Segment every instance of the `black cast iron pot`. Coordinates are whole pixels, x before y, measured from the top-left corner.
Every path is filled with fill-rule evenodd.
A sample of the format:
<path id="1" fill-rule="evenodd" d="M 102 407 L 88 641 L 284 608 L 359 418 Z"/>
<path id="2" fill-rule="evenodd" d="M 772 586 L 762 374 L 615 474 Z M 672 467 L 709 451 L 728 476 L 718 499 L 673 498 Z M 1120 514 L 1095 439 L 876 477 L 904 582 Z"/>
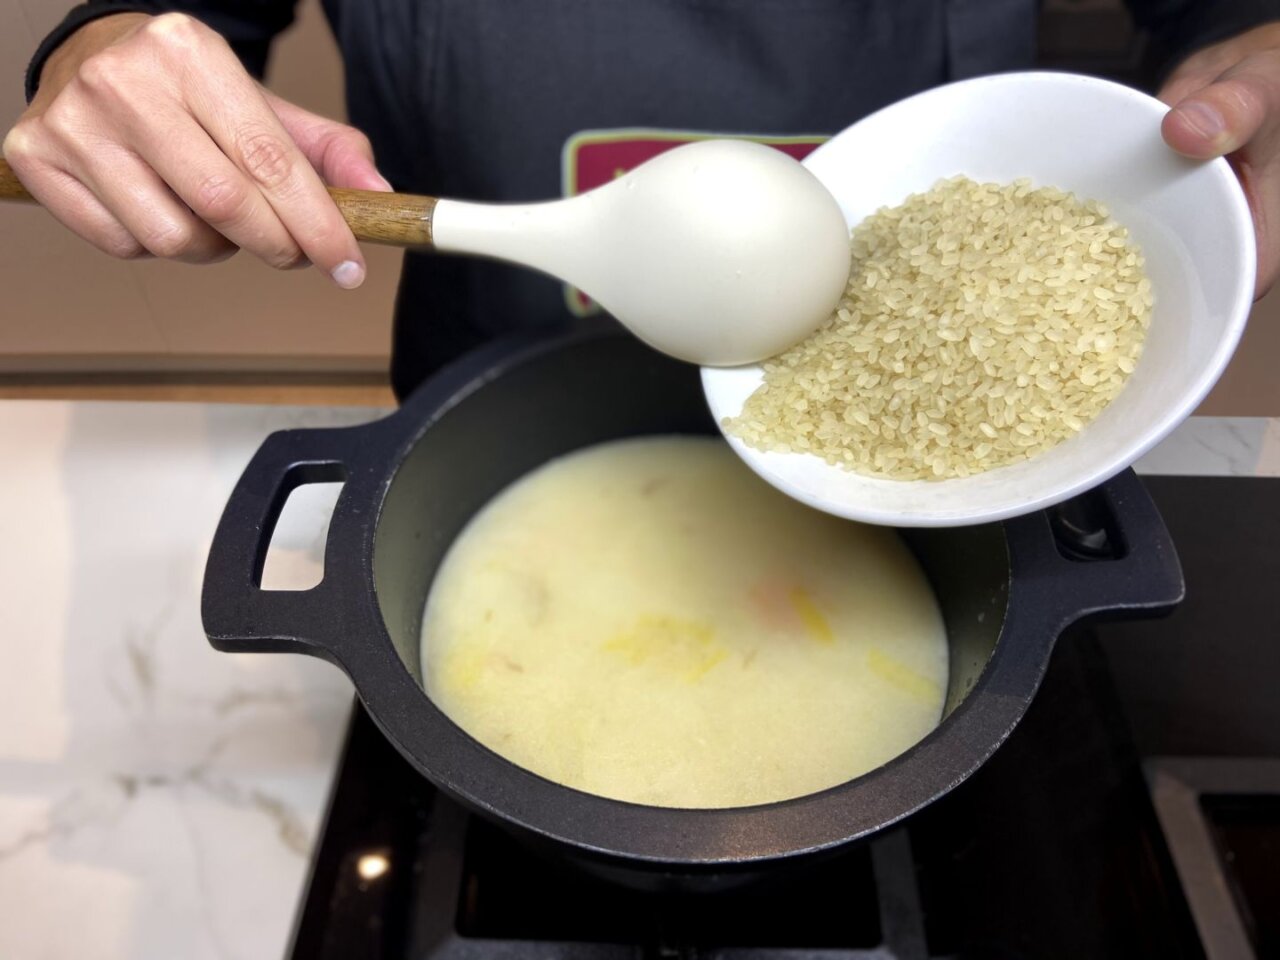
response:
<path id="1" fill-rule="evenodd" d="M 203 619 L 211 644 L 223 651 L 305 653 L 325 658 L 348 673 L 374 722 L 416 769 L 445 792 L 545 848 L 569 855 L 598 872 L 649 888 L 711 889 L 821 855 L 881 830 L 945 794 L 980 767 L 1018 723 L 1038 687 L 1056 639 L 1065 626 L 1090 615 L 1154 615 L 1179 601 L 1184 590 L 1178 561 L 1162 521 L 1136 476 L 1127 471 L 1064 509 L 979 527 L 903 531 L 938 595 L 949 634 L 951 669 L 944 721 L 931 735 L 884 766 L 845 784 L 803 798 L 742 809 L 669 810 L 606 799 L 557 785 L 504 760 L 458 729 L 424 694 L 419 658 L 419 628 L 426 594 L 444 553 L 471 517 L 502 488 L 552 458 L 591 444 L 632 435 L 714 432 L 695 369 L 660 356 L 625 335 L 603 332 L 542 343 L 496 346 L 473 354 L 424 385 L 398 412 L 365 427 L 284 431 L 270 436 L 249 464 L 231 496 L 212 543 L 204 584 Z M 276 518 L 290 492 L 304 483 L 346 481 L 329 526 L 322 583 L 302 592 L 260 590 L 260 575 Z"/>

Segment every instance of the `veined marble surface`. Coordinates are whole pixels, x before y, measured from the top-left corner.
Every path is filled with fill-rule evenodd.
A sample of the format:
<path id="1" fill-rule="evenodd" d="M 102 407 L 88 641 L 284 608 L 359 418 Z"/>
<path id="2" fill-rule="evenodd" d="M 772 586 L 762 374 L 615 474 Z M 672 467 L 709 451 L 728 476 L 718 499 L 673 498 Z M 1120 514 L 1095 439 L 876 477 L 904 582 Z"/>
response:
<path id="1" fill-rule="evenodd" d="M 0 958 L 82 958 L 221 960 L 282 956 L 351 701 L 350 685 L 336 669 L 307 657 L 223 655 L 209 648 L 199 621 L 199 592 L 208 543 L 228 494 L 248 458 L 269 431 L 283 427 L 356 423 L 380 411 L 167 404 L 0 403 L 0 701 Z M 285 532 L 284 568 L 299 577 L 318 570 L 323 511 Z"/>
<path id="2" fill-rule="evenodd" d="M 1257 476 L 1280 476 L 1280 418 L 1210 417 L 1193 417 L 1186 421 L 1169 437 L 1134 465 L 1138 473 L 1156 475 Z"/>
<path id="3" fill-rule="evenodd" d="M 350 704 L 350 685 L 336 669 L 303 656 L 219 655 L 208 646 L 199 623 L 199 589 L 209 540 L 233 482 L 264 436 L 276 428 L 352 424 L 381 415 L 383 411 L 184 404 L 0 402 L 0 787 L 0 959 L 234 960 L 280 957 L 285 949 Z M 1280 476 L 1280 419 L 1202 419 L 1190 421 L 1139 465 L 1145 472 Z M 323 531 L 333 495 L 312 491 L 294 499 L 274 541 L 267 581 L 282 586 L 318 579 Z"/>

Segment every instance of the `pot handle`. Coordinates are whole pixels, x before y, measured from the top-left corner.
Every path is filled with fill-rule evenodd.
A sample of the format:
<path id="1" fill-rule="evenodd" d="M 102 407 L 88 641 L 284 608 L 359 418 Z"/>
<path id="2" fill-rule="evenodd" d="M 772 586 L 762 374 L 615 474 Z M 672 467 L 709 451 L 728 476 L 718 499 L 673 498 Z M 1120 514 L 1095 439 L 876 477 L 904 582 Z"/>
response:
<path id="1" fill-rule="evenodd" d="M 1059 612 L 1062 626 L 1088 618 L 1120 619 L 1157 616 L 1171 611 L 1184 597 L 1185 585 L 1174 543 L 1148 491 L 1130 468 L 1096 488 L 1048 510 L 1006 522 L 1006 529 L 1016 582 L 1030 593 L 1025 602 Z"/>
<path id="2" fill-rule="evenodd" d="M 320 583 L 308 590 L 262 590 L 261 578 L 268 549 L 280 512 L 292 491 L 310 483 L 349 482 L 358 439 L 368 427 L 305 429 L 276 432 L 268 436 L 249 462 L 235 486 L 220 519 L 209 550 L 202 591 L 202 621 L 211 646 L 225 652 L 283 652 L 306 653 L 337 662 L 327 640 L 341 629 L 341 608 L 336 585 L 340 579 L 329 575 L 335 559 L 330 548 L 344 508 L 345 487 L 335 509 L 325 550 L 325 572 Z"/>

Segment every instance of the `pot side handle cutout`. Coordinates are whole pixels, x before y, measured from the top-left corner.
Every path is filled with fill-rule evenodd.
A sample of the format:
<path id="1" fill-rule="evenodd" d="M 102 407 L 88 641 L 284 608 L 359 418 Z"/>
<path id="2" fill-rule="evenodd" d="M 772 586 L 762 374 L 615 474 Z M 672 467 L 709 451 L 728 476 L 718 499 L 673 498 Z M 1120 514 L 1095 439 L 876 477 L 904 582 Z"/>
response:
<path id="1" fill-rule="evenodd" d="M 272 532 L 261 577 L 260 588 L 265 591 L 302 591 L 314 588 L 322 581 L 324 574 L 324 558 L 330 522 L 345 481 L 303 483 L 290 491 Z"/>
<path id="2" fill-rule="evenodd" d="M 1123 559 L 1129 551 L 1114 515 L 1101 491 L 1096 488 L 1048 509 L 1048 513 L 1057 551 L 1065 559 L 1077 562 L 1087 562 Z"/>

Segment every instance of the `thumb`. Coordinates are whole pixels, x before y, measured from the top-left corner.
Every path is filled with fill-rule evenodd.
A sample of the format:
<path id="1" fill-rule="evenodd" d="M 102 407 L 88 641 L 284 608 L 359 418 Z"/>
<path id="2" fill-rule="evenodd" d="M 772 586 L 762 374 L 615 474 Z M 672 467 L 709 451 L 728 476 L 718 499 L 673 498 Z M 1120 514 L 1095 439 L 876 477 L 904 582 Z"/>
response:
<path id="1" fill-rule="evenodd" d="M 377 171 L 370 142 L 365 134 L 353 127 L 310 112 L 264 90 L 270 105 L 299 148 L 329 186 L 390 192 L 393 186 Z"/>
<path id="2" fill-rule="evenodd" d="M 1167 143 L 1178 152 L 1195 159 L 1210 159 L 1232 153 L 1255 137 L 1268 121 L 1268 115 L 1280 117 L 1280 79 L 1270 59 L 1259 54 L 1245 59 L 1210 84 L 1179 101 L 1166 115 L 1162 123 L 1162 134 Z"/>

